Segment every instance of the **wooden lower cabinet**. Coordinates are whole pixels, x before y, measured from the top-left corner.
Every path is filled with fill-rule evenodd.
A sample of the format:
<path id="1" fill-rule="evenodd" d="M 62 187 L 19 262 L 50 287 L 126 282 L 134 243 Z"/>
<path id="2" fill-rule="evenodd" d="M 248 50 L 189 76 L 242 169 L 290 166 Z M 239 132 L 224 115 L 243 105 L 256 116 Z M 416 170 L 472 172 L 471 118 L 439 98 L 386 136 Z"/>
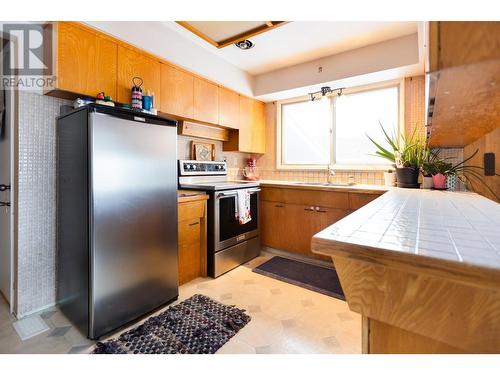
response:
<path id="1" fill-rule="evenodd" d="M 267 201 L 261 201 L 260 207 L 261 211 L 261 243 L 266 246 L 326 260 L 331 260 L 328 258 L 311 252 L 311 240 L 313 235 L 349 214 L 352 211 L 344 209 L 337 209 Z"/>
<path id="2" fill-rule="evenodd" d="M 206 205 L 207 195 L 203 194 L 195 197 L 188 197 L 187 199 L 179 198 L 178 211 L 178 252 L 179 274 L 179 283 L 180 285 L 199 277 L 206 276 Z"/>
<path id="3" fill-rule="evenodd" d="M 266 201 L 260 200 L 260 218 L 261 222 L 260 229 L 260 233 L 261 243 L 267 246 L 278 249 L 282 246 L 285 239 L 286 228 L 285 223 L 285 204 L 283 203 L 271 201 Z"/>
<path id="4" fill-rule="evenodd" d="M 330 257 L 312 253 L 311 248 L 311 239 L 317 233 L 338 221 L 365 204 L 378 197 L 379 195 L 362 193 L 356 194 L 332 191 L 333 192 L 298 189 L 262 188 L 260 205 L 261 219 L 261 241 L 262 245 L 328 261 L 331 261 Z"/>

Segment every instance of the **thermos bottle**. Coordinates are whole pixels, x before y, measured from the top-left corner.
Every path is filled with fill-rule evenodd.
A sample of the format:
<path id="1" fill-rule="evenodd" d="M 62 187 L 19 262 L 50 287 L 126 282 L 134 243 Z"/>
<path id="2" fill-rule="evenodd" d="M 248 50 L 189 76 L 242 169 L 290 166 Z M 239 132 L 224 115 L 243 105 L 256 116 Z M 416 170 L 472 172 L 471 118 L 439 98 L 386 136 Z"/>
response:
<path id="1" fill-rule="evenodd" d="M 142 110 L 143 105 L 142 101 L 143 97 L 143 93 L 142 86 L 143 82 L 142 78 L 138 77 L 134 77 L 132 80 L 133 84 L 131 91 L 131 105 L 132 109 L 141 110 Z"/>

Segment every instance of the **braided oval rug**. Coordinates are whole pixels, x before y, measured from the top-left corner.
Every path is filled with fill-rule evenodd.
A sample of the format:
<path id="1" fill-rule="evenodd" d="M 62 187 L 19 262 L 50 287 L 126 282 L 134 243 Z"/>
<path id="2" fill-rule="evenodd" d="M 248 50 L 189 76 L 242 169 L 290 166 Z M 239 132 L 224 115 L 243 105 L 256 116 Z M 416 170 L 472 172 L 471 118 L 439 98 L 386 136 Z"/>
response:
<path id="1" fill-rule="evenodd" d="M 117 338 L 97 343 L 92 354 L 213 354 L 251 320 L 250 316 L 244 313 L 245 310 L 219 303 L 204 295 L 196 294 L 188 299 L 147 320 L 139 326 L 123 333 Z"/>

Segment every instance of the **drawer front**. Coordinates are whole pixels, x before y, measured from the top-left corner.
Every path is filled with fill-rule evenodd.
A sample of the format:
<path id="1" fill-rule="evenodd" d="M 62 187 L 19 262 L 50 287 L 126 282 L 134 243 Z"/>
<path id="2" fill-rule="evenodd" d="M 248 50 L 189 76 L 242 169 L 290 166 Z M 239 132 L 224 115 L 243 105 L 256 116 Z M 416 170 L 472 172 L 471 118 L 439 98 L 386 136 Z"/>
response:
<path id="1" fill-rule="evenodd" d="M 272 188 L 265 187 L 261 188 L 260 196 L 260 200 L 264 201 L 283 202 L 284 202 L 283 189 L 277 188 Z"/>
<path id="2" fill-rule="evenodd" d="M 315 190 L 284 189 L 284 202 L 293 204 L 328 207 L 335 208 L 349 208 L 349 202 L 348 193 L 340 192 L 331 192 Z"/>
<path id="3" fill-rule="evenodd" d="M 349 208 L 352 210 L 356 210 L 362 207 L 380 196 L 379 194 L 374 194 L 354 193 L 349 193 Z"/>
<path id="4" fill-rule="evenodd" d="M 263 187 L 261 193 L 261 200 L 266 201 L 280 202 L 293 204 L 315 206 L 319 206 L 343 209 L 349 209 L 349 193 L 332 191 L 310 190 L 287 188 L 275 188 Z"/>
<path id="5" fill-rule="evenodd" d="M 195 219 L 186 220 L 179 223 L 179 232 L 178 236 L 179 240 L 179 244 L 191 244 L 196 243 L 199 245 L 200 241 L 201 221 L 199 218 L 193 218 Z"/>
<path id="6" fill-rule="evenodd" d="M 200 218 L 205 216 L 205 201 L 196 201 L 192 202 L 179 203 L 178 207 L 178 218 L 179 222 L 181 221 Z"/>

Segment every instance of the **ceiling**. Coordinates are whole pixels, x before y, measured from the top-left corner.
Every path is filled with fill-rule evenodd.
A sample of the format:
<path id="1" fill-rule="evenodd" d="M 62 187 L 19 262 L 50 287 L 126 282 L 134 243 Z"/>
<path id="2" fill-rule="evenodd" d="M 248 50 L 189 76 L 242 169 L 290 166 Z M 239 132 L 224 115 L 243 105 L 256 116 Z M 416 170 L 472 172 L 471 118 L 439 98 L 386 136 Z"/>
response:
<path id="1" fill-rule="evenodd" d="M 218 48 L 222 48 L 265 32 L 269 31 L 286 23 L 283 21 L 177 21 L 177 23 L 214 46 Z"/>
<path id="2" fill-rule="evenodd" d="M 342 22 L 338 21 L 326 22 L 297 22 L 293 21 L 249 39 L 256 44 L 251 50 L 241 50 L 232 45 L 219 49 L 175 22 L 165 22 L 166 25 L 190 40 L 251 75 L 257 75 L 317 59 L 408 35 L 418 33 L 418 22 Z M 226 22 L 222 21 L 213 21 L 198 25 L 219 38 L 223 38 L 237 30 L 250 27 L 251 22 L 243 21 Z"/>

